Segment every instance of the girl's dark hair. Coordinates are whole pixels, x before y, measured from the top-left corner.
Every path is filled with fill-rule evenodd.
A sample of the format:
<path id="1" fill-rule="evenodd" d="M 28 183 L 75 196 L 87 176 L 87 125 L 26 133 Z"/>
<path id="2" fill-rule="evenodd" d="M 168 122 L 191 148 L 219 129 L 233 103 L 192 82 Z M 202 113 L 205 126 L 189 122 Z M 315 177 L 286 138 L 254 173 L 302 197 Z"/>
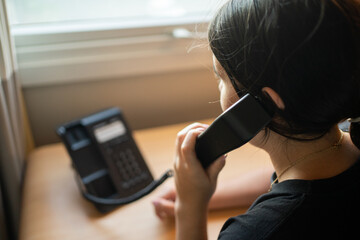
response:
<path id="1" fill-rule="evenodd" d="M 229 0 L 219 11 L 209 26 L 208 36 L 210 46 L 215 56 L 227 73 L 239 96 L 245 91 L 258 97 L 267 106 L 270 99 L 263 94 L 262 87 L 269 87 L 275 90 L 281 97 L 285 105 L 284 111 L 277 108 L 272 122 L 268 125 L 269 129 L 287 137 L 300 140 L 309 140 L 319 138 L 328 132 L 334 125 L 348 118 L 360 117 L 360 82 L 359 43 L 360 15 L 359 2 L 355 0 Z M 351 125 L 351 134 L 354 143 L 360 148 L 360 123 Z"/>

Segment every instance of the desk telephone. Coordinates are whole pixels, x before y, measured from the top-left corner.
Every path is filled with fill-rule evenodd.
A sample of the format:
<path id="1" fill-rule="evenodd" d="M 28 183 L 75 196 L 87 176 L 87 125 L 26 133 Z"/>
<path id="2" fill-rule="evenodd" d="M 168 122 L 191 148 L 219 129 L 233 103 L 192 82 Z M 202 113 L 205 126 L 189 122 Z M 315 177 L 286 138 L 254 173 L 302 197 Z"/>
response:
<path id="1" fill-rule="evenodd" d="M 116 108 L 111 108 L 63 125 L 57 129 L 57 133 L 62 139 L 72 159 L 73 166 L 77 173 L 79 186 L 84 197 L 95 204 L 99 211 L 104 212 L 110 211 L 117 206 L 132 202 L 151 192 L 169 177 L 173 175 L 170 169 L 158 180 L 154 180 L 135 142 L 120 110 Z M 259 102 L 256 98 L 249 94 L 247 94 L 221 114 L 198 138 L 195 147 L 196 153 L 204 168 L 208 167 L 212 162 L 222 155 L 245 144 L 271 121 L 271 116 Z"/>
<path id="2" fill-rule="evenodd" d="M 88 200 L 91 201 L 100 212 L 107 212 L 118 206 L 132 202 L 146 195 L 151 192 L 169 177 L 172 176 L 172 171 L 168 170 L 160 179 L 154 180 L 133 138 L 130 130 L 121 112 L 118 108 L 111 108 L 63 125 L 57 128 L 57 132 L 63 141 L 72 160 L 72 164 L 77 174 L 77 181 L 83 196 Z"/>

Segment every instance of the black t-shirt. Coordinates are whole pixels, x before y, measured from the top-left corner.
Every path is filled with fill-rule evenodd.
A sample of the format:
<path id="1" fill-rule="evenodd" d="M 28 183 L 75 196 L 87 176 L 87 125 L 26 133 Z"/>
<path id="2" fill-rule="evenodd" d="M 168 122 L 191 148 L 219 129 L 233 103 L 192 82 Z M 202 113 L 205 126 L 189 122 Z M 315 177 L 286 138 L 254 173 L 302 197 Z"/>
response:
<path id="1" fill-rule="evenodd" d="M 219 239 L 239 239 L 243 240 L 274 239 L 284 239 L 288 240 L 305 239 L 360 239 L 360 160 L 350 168 L 344 172 L 332 178 L 317 180 L 289 180 L 274 184 L 271 191 L 259 197 L 252 205 L 245 214 L 230 218 L 224 225 L 219 235 Z"/>

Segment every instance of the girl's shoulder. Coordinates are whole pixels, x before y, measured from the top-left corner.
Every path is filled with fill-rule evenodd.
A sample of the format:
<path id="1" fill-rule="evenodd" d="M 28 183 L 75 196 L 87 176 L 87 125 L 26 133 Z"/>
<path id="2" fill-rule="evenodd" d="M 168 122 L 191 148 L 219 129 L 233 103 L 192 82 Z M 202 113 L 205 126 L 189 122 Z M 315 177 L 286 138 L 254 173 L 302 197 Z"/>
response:
<path id="1" fill-rule="evenodd" d="M 344 239 L 343 233 L 346 232 L 357 235 L 358 226 L 354 226 L 354 221 L 360 214 L 360 161 L 357 161 L 353 166 L 344 172 L 334 177 L 320 180 L 288 180 L 274 185 L 270 192 L 262 195 L 255 201 L 246 213 L 229 219 L 224 225 L 219 236 L 220 239 L 240 239 L 244 240 L 249 239 L 314 239 L 314 236 L 319 236 L 319 239 L 325 239 L 324 234 L 333 240 L 335 236 L 339 239 Z"/>
<path id="2" fill-rule="evenodd" d="M 246 213 L 232 218 L 228 219 L 224 225 L 219 236 L 219 239 L 242 239 L 244 240 L 249 239 L 253 240 L 262 239 L 267 239 L 282 226 L 283 223 L 286 222 L 302 203 L 305 199 L 305 196 L 301 194 L 291 193 L 278 193 L 270 192 L 259 197 L 252 205 Z"/>

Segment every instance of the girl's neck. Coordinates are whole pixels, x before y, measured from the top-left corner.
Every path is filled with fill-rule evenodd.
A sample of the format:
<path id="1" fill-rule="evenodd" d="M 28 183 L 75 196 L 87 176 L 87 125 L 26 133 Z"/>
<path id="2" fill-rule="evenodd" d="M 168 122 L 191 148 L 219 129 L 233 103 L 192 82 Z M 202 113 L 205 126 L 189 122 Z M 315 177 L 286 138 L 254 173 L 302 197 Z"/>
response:
<path id="1" fill-rule="evenodd" d="M 316 140 L 303 142 L 299 141 L 291 140 L 273 132 L 271 132 L 267 142 L 262 147 L 270 156 L 273 165 L 277 174 L 279 182 L 290 179 L 303 179 L 308 180 L 328 178 L 334 176 L 335 176 L 349 168 L 360 156 L 360 151 L 352 143 L 348 134 L 344 134 L 343 139 L 341 139 L 342 134 L 340 130 L 335 125 L 328 133 L 321 138 Z M 335 149 L 333 146 L 340 141 L 341 140 L 341 145 Z"/>

